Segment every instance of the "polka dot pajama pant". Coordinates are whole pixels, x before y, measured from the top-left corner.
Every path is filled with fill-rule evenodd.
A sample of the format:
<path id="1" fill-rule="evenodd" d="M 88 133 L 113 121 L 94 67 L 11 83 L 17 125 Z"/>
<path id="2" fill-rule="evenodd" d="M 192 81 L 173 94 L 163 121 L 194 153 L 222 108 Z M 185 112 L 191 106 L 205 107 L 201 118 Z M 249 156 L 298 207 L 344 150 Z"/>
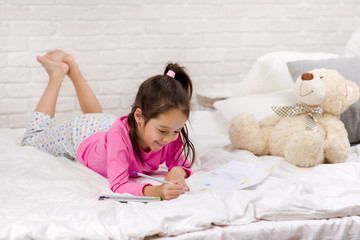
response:
<path id="1" fill-rule="evenodd" d="M 65 157 L 73 160 L 76 159 L 76 152 L 81 142 L 86 138 L 97 132 L 103 131 L 107 131 L 115 121 L 118 118 L 114 116 L 115 115 L 100 113 L 83 114 L 71 120 L 58 124 L 54 118 L 46 114 L 38 112 L 34 112 L 32 116 L 22 141 L 21 145 L 26 146 L 33 146 L 41 150 L 52 154 L 59 157 Z"/>

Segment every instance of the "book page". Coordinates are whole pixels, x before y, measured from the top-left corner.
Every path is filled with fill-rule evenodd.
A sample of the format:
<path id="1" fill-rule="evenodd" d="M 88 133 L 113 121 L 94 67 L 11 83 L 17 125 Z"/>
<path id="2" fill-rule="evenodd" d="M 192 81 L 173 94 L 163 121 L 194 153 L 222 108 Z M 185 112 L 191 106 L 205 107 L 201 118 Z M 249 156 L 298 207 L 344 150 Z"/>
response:
<path id="1" fill-rule="evenodd" d="M 199 177 L 191 179 L 189 179 L 188 184 L 190 188 L 191 192 L 201 191 L 202 190 L 215 189 L 220 190 L 241 189 L 258 184 L 262 181 L 269 175 L 271 170 L 272 170 L 273 166 L 261 166 L 253 164 L 243 163 L 235 161 L 230 161 L 230 162 Z"/>

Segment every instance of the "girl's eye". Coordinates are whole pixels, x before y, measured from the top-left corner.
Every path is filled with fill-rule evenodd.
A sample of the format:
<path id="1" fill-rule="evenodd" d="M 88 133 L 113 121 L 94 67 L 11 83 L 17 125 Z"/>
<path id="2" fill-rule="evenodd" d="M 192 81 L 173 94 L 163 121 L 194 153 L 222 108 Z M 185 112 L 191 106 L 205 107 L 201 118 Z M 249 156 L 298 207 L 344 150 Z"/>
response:
<path id="1" fill-rule="evenodd" d="M 162 134 L 166 134 L 168 132 L 166 131 L 160 130 L 158 131 Z"/>

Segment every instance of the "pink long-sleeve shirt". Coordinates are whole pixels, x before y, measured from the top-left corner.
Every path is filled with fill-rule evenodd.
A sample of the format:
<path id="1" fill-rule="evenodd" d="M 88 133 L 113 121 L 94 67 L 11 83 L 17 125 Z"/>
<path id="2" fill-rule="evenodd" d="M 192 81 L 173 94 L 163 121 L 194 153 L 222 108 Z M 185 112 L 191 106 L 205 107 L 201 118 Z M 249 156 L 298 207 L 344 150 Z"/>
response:
<path id="1" fill-rule="evenodd" d="M 128 178 L 137 176 L 132 174 L 132 171 L 147 174 L 158 169 L 161 164 L 165 162 L 169 171 L 176 166 L 180 166 L 187 172 L 187 176 L 191 175 L 190 164 L 182 155 L 177 159 L 182 150 L 182 144 L 180 136 L 174 141 L 164 146 L 161 150 L 146 152 L 141 149 L 141 154 L 145 163 L 144 167 L 133 149 L 129 134 L 129 128 L 126 115 L 117 119 L 108 131 L 95 133 L 81 142 L 77 151 L 77 158 L 82 164 L 105 177 L 108 178 L 112 191 L 118 193 L 128 193 L 139 196 L 143 196 L 143 188 L 152 184 L 146 183 L 137 183 L 133 182 Z"/>

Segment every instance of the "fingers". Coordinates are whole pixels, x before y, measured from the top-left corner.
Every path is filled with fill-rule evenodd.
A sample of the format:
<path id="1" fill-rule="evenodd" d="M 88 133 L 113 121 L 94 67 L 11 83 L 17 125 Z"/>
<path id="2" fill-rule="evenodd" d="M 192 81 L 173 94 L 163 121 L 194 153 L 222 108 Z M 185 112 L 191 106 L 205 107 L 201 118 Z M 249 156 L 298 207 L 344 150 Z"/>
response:
<path id="1" fill-rule="evenodd" d="M 162 184 L 162 190 L 163 188 L 162 194 L 162 198 L 166 200 L 169 200 L 174 199 L 178 197 L 185 192 L 183 187 L 182 185 L 174 184 Z"/>
<path id="2" fill-rule="evenodd" d="M 181 184 L 166 184 L 168 185 L 164 188 L 170 191 L 180 191 L 182 194 L 184 191 L 184 186 Z"/>
<path id="3" fill-rule="evenodd" d="M 188 185 L 184 182 L 184 186 L 187 190 L 185 191 L 190 191 L 190 189 Z"/>
<path id="4" fill-rule="evenodd" d="M 186 183 L 184 179 L 175 179 L 170 181 L 168 181 L 175 184 L 163 184 L 161 185 L 162 193 L 162 199 L 169 200 L 174 199 L 185 193 L 185 191 L 189 191 L 189 187 Z"/>
<path id="5" fill-rule="evenodd" d="M 184 188 L 186 188 L 186 191 L 189 191 L 189 187 L 183 179 L 177 179 L 169 182 L 172 182 L 183 187 Z"/>
<path id="6" fill-rule="evenodd" d="M 169 191 L 164 195 L 163 199 L 166 200 L 170 200 L 178 198 L 178 197 L 184 193 L 184 190 L 180 191 L 182 190 L 178 191 Z"/>

